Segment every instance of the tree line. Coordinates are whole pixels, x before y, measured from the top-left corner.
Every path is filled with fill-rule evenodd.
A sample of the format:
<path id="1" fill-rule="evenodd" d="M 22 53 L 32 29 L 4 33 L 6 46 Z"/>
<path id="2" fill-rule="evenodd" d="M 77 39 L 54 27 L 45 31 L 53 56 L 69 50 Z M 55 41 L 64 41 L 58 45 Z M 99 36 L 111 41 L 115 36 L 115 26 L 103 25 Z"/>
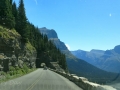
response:
<path id="1" fill-rule="evenodd" d="M 0 0 L 0 25 L 11 30 L 14 28 L 21 36 L 22 37 L 21 41 L 25 43 L 29 42 L 36 48 L 37 52 L 36 66 L 37 68 L 41 66 L 40 65 L 41 63 L 45 63 L 49 68 L 50 65 L 51 67 L 50 62 L 58 62 L 60 66 L 64 69 L 66 69 L 67 65 L 66 67 L 66 58 L 64 54 L 62 53 L 61 52 L 51 41 L 49 41 L 46 35 L 42 35 L 39 30 L 39 28 L 35 26 L 35 25 L 30 22 L 29 21 L 27 17 L 26 16 L 25 7 L 24 9 L 24 4 L 23 0 L 21 0 L 19 1 L 19 5 L 17 8 L 15 1 L 14 2 L 11 0 Z"/>

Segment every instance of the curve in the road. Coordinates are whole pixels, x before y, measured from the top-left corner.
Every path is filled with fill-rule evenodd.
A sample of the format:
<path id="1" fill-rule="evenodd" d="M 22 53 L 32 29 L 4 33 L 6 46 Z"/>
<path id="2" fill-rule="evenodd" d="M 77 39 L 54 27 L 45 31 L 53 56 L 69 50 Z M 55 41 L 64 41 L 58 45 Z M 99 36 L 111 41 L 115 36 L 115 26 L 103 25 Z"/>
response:
<path id="1" fill-rule="evenodd" d="M 31 73 L 15 79 L 5 82 L 0 84 L 0 90 L 84 90 L 82 89 L 72 82 L 60 75 L 56 73 L 49 70 L 37 69 L 37 70 Z"/>

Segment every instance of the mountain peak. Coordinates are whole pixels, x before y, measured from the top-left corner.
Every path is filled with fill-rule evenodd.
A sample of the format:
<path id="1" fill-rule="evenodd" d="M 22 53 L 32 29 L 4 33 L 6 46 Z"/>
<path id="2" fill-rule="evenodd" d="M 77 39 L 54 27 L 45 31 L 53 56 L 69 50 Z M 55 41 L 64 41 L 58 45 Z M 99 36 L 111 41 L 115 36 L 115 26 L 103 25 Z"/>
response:
<path id="1" fill-rule="evenodd" d="M 45 27 L 41 28 L 39 28 L 40 32 L 44 35 L 46 34 L 49 40 L 51 40 L 56 46 L 58 48 L 61 50 L 68 50 L 65 44 L 63 43 L 65 42 L 60 41 L 60 40 L 57 35 L 56 31 L 53 29 L 48 29 Z"/>
<path id="2" fill-rule="evenodd" d="M 100 52 L 98 53 L 104 53 L 104 50 L 93 49 L 89 52 L 96 53 Z"/>
<path id="3" fill-rule="evenodd" d="M 115 52 L 120 54 L 120 45 L 118 45 L 114 47 L 114 50 Z"/>
<path id="4" fill-rule="evenodd" d="M 43 28 L 39 28 L 39 29 L 42 34 L 46 34 L 49 39 L 52 38 L 58 38 L 57 34 L 54 29 L 48 29 L 45 27 L 41 27 Z"/>

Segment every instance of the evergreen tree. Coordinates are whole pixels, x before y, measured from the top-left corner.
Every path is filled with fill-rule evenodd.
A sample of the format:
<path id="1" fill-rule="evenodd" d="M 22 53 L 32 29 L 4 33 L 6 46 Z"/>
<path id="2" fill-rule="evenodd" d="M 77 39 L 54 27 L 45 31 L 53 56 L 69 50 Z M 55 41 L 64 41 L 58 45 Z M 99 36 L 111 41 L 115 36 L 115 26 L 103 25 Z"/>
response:
<path id="1" fill-rule="evenodd" d="M 13 0 L 9 0 L 11 5 L 12 5 Z"/>
<path id="2" fill-rule="evenodd" d="M 27 18 L 25 12 L 24 4 L 23 0 L 20 0 L 18 10 L 18 19 L 16 23 L 17 23 L 17 28 L 16 29 L 22 37 L 23 39 L 23 41 L 24 39 L 26 43 L 26 41 L 28 36 L 28 32 L 27 29 L 28 31 L 27 26 Z"/>
<path id="3" fill-rule="evenodd" d="M 59 65 L 64 69 L 66 69 L 66 60 L 65 55 L 61 53 L 61 51 L 51 42 L 53 41 L 49 41 L 47 35 L 42 35 L 39 30 L 39 28 L 34 26 L 33 24 L 28 21 L 27 22 L 27 18 L 25 12 L 24 4 L 23 0 L 20 0 L 19 5 L 18 9 L 15 2 L 11 2 L 14 0 L 1 0 L 0 3 L 0 23 L 1 25 L 6 27 L 9 28 L 15 28 L 20 35 L 22 36 L 22 40 L 24 40 L 26 42 L 28 39 L 32 45 L 33 46 L 36 48 L 37 52 L 37 54 L 36 67 L 40 67 L 41 62 L 42 63 L 44 63 L 48 66 L 50 66 L 50 62 L 59 62 Z"/>
<path id="4" fill-rule="evenodd" d="M 5 11 L 5 0 L 1 0 L 0 3 L 0 24 L 3 25 L 4 15 L 4 11 L 5 13 L 4 9 Z"/>
<path id="5" fill-rule="evenodd" d="M 14 18 L 12 14 L 12 5 L 11 5 L 9 0 L 1 0 L 0 3 L 0 25 L 4 26 L 10 29 L 14 28 L 15 24 L 15 22 Z"/>
<path id="6" fill-rule="evenodd" d="M 17 29 L 17 25 L 18 17 L 18 10 L 16 6 L 16 4 L 17 3 L 13 2 L 12 7 L 12 13 L 15 19 L 15 29 Z"/>

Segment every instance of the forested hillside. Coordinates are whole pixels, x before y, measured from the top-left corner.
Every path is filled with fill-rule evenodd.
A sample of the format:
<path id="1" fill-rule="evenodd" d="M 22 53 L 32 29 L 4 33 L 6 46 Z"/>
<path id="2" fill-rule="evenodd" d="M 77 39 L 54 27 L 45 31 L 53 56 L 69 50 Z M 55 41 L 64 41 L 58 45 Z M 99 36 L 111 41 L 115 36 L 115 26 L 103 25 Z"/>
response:
<path id="1" fill-rule="evenodd" d="M 35 47 L 36 51 L 37 51 L 36 66 L 38 69 L 40 66 L 40 64 L 44 62 L 49 68 L 50 65 L 51 67 L 50 62 L 58 62 L 60 66 L 64 69 L 66 69 L 66 59 L 64 54 L 62 53 L 61 52 L 51 41 L 49 41 L 46 35 L 42 35 L 39 31 L 38 27 L 37 27 L 29 21 L 27 17 L 26 16 L 24 5 L 24 4 L 23 0 L 20 0 L 19 2 L 19 6 L 17 7 L 15 2 L 14 2 L 11 0 L 1 0 L 0 3 L 0 24 L 1 26 L 10 30 L 11 30 L 15 29 L 21 36 L 23 38 L 19 39 L 22 40 L 20 41 L 26 43 L 30 42 L 33 47 Z"/>

